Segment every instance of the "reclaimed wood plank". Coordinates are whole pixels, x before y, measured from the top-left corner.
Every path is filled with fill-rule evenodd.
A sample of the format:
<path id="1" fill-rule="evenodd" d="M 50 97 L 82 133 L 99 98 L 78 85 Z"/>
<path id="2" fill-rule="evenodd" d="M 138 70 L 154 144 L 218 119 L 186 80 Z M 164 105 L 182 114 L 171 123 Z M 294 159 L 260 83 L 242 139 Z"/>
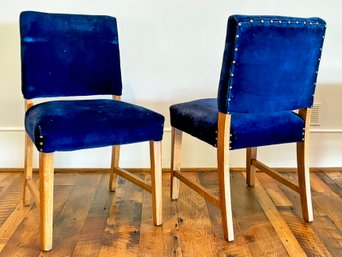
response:
<path id="1" fill-rule="evenodd" d="M 322 172 L 316 174 L 319 179 L 323 181 L 330 190 L 326 190 L 328 191 L 332 191 L 340 198 L 342 198 L 342 185 L 340 184 L 339 183 L 339 178 L 336 174 L 334 179 L 332 176 L 334 176 L 334 175 L 327 173 Z"/>
<path id="2" fill-rule="evenodd" d="M 142 206 L 143 192 L 141 188 L 118 176 L 116 192 L 113 195 L 113 199 L 102 238 L 102 246 L 98 256 L 100 257 L 115 256 L 124 256 L 126 257 L 138 255 L 139 247 L 140 227 Z"/>
<path id="3" fill-rule="evenodd" d="M 290 255 L 282 242 L 284 234 L 277 234 L 278 231 L 281 231 L 274 226 L 274 211 L 273 206 L 268 203 L 263 197 L 261 189 L 262 189 L 256 177 L 255 180 L 255 187 L 248 187 L 246 186 L 244 174 L 240 173 L 232 173 L 232 184 L 236 185 L 234 190 L 232 190 L 233 199 L 235 199 L 235 206 L 234 213 L 250 252 L 252 256 L 288 256 Z M 269 213 L 265 214 L 265 209 Z"/>
<path id="4" fill-rule="evenodd" d="M 341 232 L 334 223 L 329 216 L 326 211 L 317 204 L 316 199 L 318 195 L 323 194 L 313 191 L 313 203 L 314 213 L 315 217 L 314 222 L 305 225 L 310 226 L 318 238 L 322 241 L 324 245 L 332 256 L 339 256 L 341 252 L 341 246 L 337 251 L 335 246 L 341 244 L 340 239 L 336 237 L 336 233 L 341 235 Z M 301 218 L 301 211 L 298 197 L 299 196 L 281 185 L 280 186 L 283 191 L 293 204 L 293 209 L 296 214 Z M 286 176 L 290 177 L 296 175 L 294 174 L 287 173 Z M 327 230 L 320 230 L 323 228 L 330 227 L 331 231 Z M 339 251 L 338 255 L 334 254 Z"/>
<path id="5" fill-rule="evenodd" d="M 4 247 L 15 231 L 26 216 L 29 211 L 30 211 L 30 207 L 26 206 L 24 206 L 22 202 L 20 202 L 15 209 L 8 218 L 3 224 L 0 228 L 0 253 Z"/>
<path id="6" fill-rule="evenodd" d="M 22 175 L 20 176 L 15 176 L 15 177 L 12 182 L 8 181 L 10 182 L 3 188 L 3 192 L 0 196 L 0 206 L 2 206 L 2 208 L 0 208 L 0 226 L 4 225 L 3 224 L 8 218 L 18 205 L 18 200 L 22 200 L 23 181 L 23 177 Z"/>
<path id="7" fill-rule="evenodd" d="M 82 174 L 79 178 L 68 198 L 62 211 L 54 224 L 54 232 L 53 251 L 45 254 L 44 256 L 71 256 L 73 252 L 77 242 L 81 228 L 82 228 L 95 195 L 96 190 L 101 176 L 89 173 L 87 174 Z"/>
<path id="8" fill-rule="evenodd" d="M 164 256 L 163 247 L 163 226 L 155 226 L 153 222 L 152 215 L 152 208 L 151 193 L 144 191 L 143 194 L 143 199 L 141 219 L 140 230 L 139 251 L 138 256 L 144 257 L 153 256 Z"/>
<path id="9" fill-rule="evenodd" d="M 322 174 L 324 174 L 331 178 L 341 189 L 342 187 L 342 171 L 338 171 L 340 172 L 327 172 L 323 173 L 322 171 Z"/>
<path id="10" fill-rule="evenodd" d="M 182 254 L 184 257 L 189 256 L 216 256 L 217 250 L 214 237 L 212 233 L 211 224 L 206 206 L 206 202 L 204 198 L 187 186 L 182 183 L 180 185 L 180 194 L 177 203 L 179 230 L 179 236 L 182 247 Z M 184 175 L 194 181 L 199 182 L 196 173 L 188 173 Z"/>
<path id="11" fill-rule="evenodd" d="M 27 207 L 30 210 L 22 221 L 16 228 L 14 232 L 4 247 L 4 248 L 0 254 L 0 256 L 37 256 L 42 254 L 40 249 L 39 230 L 39 212 L 37 207 L 34 204 L 31 208 Z M 54 221 L 58 217 L 62 210 L 67 199 L 73 187 L 69 186 L 55 186 L 54 211 Z M 17 203 L 22 202 L 21 199 Z M 45 254 L 52 254 L 50 253 L 42 253 Z M 33 176 L 37 178 L 37 175 Z"/>
<path id="12" fill-rule="evenodd" d="M 273 201 L 277 208 L 289 227 L 296 238 L 305 252 L 309 256 L 331 256 L 329 252 L 322 242 L 317 236 L 313 230 L 311 224 L 303 222 L 303 220 L 301 216 L 301 212 L 297 212 L 293 209 L 299 207 L 299 202 L 300 201 L 296 200 L 297 207 L 294 207 L 292 202 L 282 190 L 280 184 L 273 180 L 273 179 L 262 173 L 259 173 L 257 176 L 259 180 L 264 186 L 265 190 Z M 315 181 L 316 185 L 321 185 L 319 181 Z M 297 195 L 299 197 L 297 193 L 292 192 L 289 190 L 293 195 Z M 279 199 L 283 199 L 280 202 Z"/>
<path id="13" fill-rule="evenodd" d="M 108 186 L 108 175 L 106 176 L 101 176 L 100 178 L 101 180 L 96 190 L 95 196 L 91 204 L 87 217 L 81 230 L 72 256 L 97 256 L 101 250 L 102 242 L 102 235 L 105 228 L 107 217 L 110 207 L 113 193 L 109 191 Z"/>
<path id="14" fill-rule="evenodd" d="M 211 221 L 212 227 L 212 231 L 214 235 L 217 249 L 218 253 L 217 256 L 221 256 L 223 257 L 227 256 L 236 257 L 247 257 L 251 256 L 251 254 L 239 224 L 237 221 L 237 217 L 233 216 L 235 238 L 234 242 L 227 243 L 224 239 L 223 235 L 222 226 L 221 214 L 219 209 L 208 201 L 207 202 L 207 206 L 209 217 Z M 218 194 L 217 177 L 216 173 L 209 172 L 203 173 L 205 172 L 197 174 L 202 185 L 207 188 L 215 194 Z M 233 215 L 235 208 L 235 203 L 240 200 L 232 197 L 232 201 Z M 235 191 L 235 185 L 233 183 L 230 190 Z M 232 196 L 236 196 L 234 192 Z"/>
<path id="15" fill-rule="evenodd" d="M 256 178 L 256 187 L 255 194 L 258 199 L 260 204 L 264 210 L 267 216 L 271 222 L 274 228 L 290 256 L 306 256 L 306 254 L 288 226 L 278 211 L 265 191 L 262 187 L 260 182 Z"/>
<path id="16" fill-rule="evenodd" d="M 167 257 L 183 257 L 182 253 L 180 237 L 179 228 L 177 205 L 177 201 L 172 201 L 170 195 L 171 178 L 171 174 L 163 174 L 163 217 L 164 221 L 163 226 L 163 238 L 164 244 L 163 242 L 164 256 Z"/>

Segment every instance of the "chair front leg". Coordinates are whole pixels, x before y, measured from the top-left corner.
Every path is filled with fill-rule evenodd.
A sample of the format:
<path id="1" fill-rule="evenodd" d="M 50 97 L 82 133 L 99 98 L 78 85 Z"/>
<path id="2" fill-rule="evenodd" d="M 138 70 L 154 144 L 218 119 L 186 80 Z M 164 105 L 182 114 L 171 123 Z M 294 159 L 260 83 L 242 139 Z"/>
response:
<path id="1" fill-rule="evenodd" d="M 116 185 L 117 175 L 114 170 L 115 168 L 119 167 L 120 151 L 120 145 L 115 145 L 117 146 L 112 146 L 112 156 L 110 173 L 109 184 L 109 190 L 113 192 L 115 192 L 116 188 Z"/>
<path id="2" fill-rule="evenodd" d="M 256 169 L 252 164 L 252 160 L 256 160 L 257 156 L 257 148 L 247 148 L 246 151 L 246 182 L 248 186 L 254 186 L 255 182 L 255 177 Z"/>
<path id="3" fill-rule="evenodd" d="M 218 131 L 217 150 L 218 172 L 218 183 L 220 196 L 220 200 L 223 231 L 224 237 L 227 241 L 234 241 L 234 233 L 232 216 L 231 199 L 230 181 L 229 158 L 230 132 L 230 115 L 228 114 L 219 113 L 218 120 Z"/>
<path id="4" fill-rule="evenodd" d="M 28 134 L 26 132 L 25 134 L 25 157 L 24 172 L 24 176 L 23 195 L 23 204 L 26 206 L 31 205 L 32 201 L 32 199 L 30 199 L 30 196 L 27 184 L 28 180 L 32 180 L 32 176 L 33 164 L 32 166 L 33 160 L 33 143 Z"/>
<path id="5" fill-rule="evenodd" d="M 178 199 L 179 195 L 179 180 L 178 178 L 174 176 L 175 171 L 180 171 L 181 159 L 181 155 L 182 135 L 182 131 L 179 130 L 175 128 L 172 128 L 172 135 L 171 164 L 171 190 L 170 195 L 171 193 L 171 199 L 174 200 Z"/>
<path id="6" fill-rule="evenodd" d="M 39 158 L 39 171 L 40 193 L 40 227 L 41 249 L 43 251 L 48 251 L 52 249 L 53 235 L 53 199 L 54 177 L 54 157 L 53 153 L 40 153 Z"/>
<path id="7" fill-rule="evenodd" d="M 150 148 L 151 170 L 151 174 L 152 186 L 151 184 L 152 190 L 152 200 L 153 216 L 153 220 L 155 225 L 161 225 L 162 223 L 162 170 L 161 141 L 150 141 Z"/>
<path id="8" fill-rule="evenodd" d="M 308 146 L 306 142 L 302 142 L 298 142 L 297 145 L 297 157 L 298 173 L 298 177 L 299 191 L 301 202 L 301 206 L 304 220 L 308 222 L 312 222 L 313 220 L 313 214 L 311 194 L 310 183 L 310 176 L 308 156 Z"/>

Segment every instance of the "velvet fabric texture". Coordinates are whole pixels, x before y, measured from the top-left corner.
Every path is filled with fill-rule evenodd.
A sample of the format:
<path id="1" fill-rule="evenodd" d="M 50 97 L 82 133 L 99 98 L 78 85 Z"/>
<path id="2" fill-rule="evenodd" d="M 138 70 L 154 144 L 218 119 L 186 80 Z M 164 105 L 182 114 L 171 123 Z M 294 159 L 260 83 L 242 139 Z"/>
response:
<path id="1" fill-rule="evenodd" d="M 319 18 L 300 18 L 273 16 L 256 16 L 234 15 L 228 18 L 227 34 L 217 99 L 202 99 L 170 106 L 171 124 L 172 126 L 216 147 L 217 143 L 218 112 L 231 114 L 230 143 L 230 149 L 237 149 L 303 141 L 304 120 L 298 115 L 293 110 L 312 106 L 319 64 L 326 26 L 324 21 Z"/>
<path id="2" fill-rule="evenodd" d="M 102 16 L 58 14 L 53 14 L 28 11 L 20 13 L 21 50 L 22 72 L 22 91 L 25 98 L 30 99 L 38 97 L 69 96 L 110 94 L 115 95 L 121 95 L 122 90 L 118 38 L 116 19 L 114 17 Z"/>
<path id="3" fill-rule="evenodd" d="M 164 117 L 159 114 L 142 107 L 120 101 L 108 100 L 83 100 L 53 101 L 47 102 L 33 106 L 26 112 L 25 119 L 25 126 L 28 134 L 38 149 L 45 153 L 57 151 L 67 151 L 113 145 L 119 145 L 147 141 L 160 141 L 162 138 Z"/>
<path id="4" fill-rule="evenodd" d="M 236 149 L 253 147 L 283 143 L 298 142 L 302 141 L 304 124 L 304 120 L 295 113 L 291 111 L 282 111 L 278 112 L 273 112 L 240 114 L 234 113 L 231 114 L 231 128 L 230 149 Z M 216 147 L 217 143 L 218 113 L 217 98 L 211 98 L 209 99 L 201 99 L 189 102 L 173 105 L 170 107 L 171 121 L 172 126 Z"/>
<path id="5" fill-rule="evenodd" d="M 325 22 L 319 18 L 298 18 L 274 16 L 253 16 L 233 15 L 228 20 L 227 34 L 218 94 L 218 108 L 221 113 L 253 113 L 257 112 L 293 110 L 312 106 L 318 69 L 325 31 Z"/>
<path id="6" fill-rule="evenodd" d="M 22 92 L 26 99 L 45 97 L 95 95 L 121 95 L 122 89 L 117 26 L 115 17 L 84 15 L 62 14 L 52 14 L 28 11 L 21 13 L 20 20 L 21 43 L 22 79 Z M 162 115 L 142 107 L 120 101 L 106 99 L 84 100 L 55 100 L 35 105 L 26 112 L 25 119 L 25 129 L 39 151 L 47 153 L 58 151 L 69 151 L 81 149 L 141 142 L 146 141 L 158 141 L 162 139 L 164 119 Z"/>

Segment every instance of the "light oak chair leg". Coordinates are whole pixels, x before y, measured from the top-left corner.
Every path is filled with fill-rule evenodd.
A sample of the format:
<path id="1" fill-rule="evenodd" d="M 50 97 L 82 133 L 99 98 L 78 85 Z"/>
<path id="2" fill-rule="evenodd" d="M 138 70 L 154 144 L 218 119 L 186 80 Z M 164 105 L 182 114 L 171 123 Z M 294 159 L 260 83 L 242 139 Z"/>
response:
<path id="1" fill-rule="evenodd" d="M 115 192 L 116 188 L 116 185 L 117 175 L 114 170 L 114 169 L 119 167 L 120 151 L 120 146 L 118 145 L 114 146 L 112 146 L 112 155 L 111 166 L 109 184 L 109 190 L 113 192 Z"/>
<path id="2" fill-rule="evenodd" d="M 175 128 L 172 128 L 172 135 L 171 164 L 171 199 L 174 200 L 178 199 L 179 195 L 179 187 L 180 183 L 178 178 L 174 176 L 174 171 L 180 171 L 181 159 L 181 155 L 182 135 L 182 131 L 179 130 Z"/>
<path id="3" fill-rule="evenodd" d="M 162 223 L 162 166 L 161 145 L 161 141 L 155 142 L 157 141 L 150 141 L 150 153 L 151 165 L 152 195 L 153 220 L 155 225 L 161 225 Z"/>
<path id="4" fill-rule="evenodd" d="M 255 177 L 256 169 L 252 164 L 252 160 L 256 160 L 257 156 L 257 148 L 247 148 L 246 151 L 246 181 L 247 185 L 252 187 L 253 186 L 255 185 Z"/>
<path id="5" fill-rule="evenodd" d="M 28 134 L 26 132 L 25 134 L 25 156 L 24 173 L 24 177 L 23 196 L 23 203 L 26 207 L 27 206 L 32 204 L 32 198 L 30 197 L 29 190 L 27 186 L 27 182 L 32 179 L 32 175 L 33 165 L 32 166 L 33 160 L 33 143 Z"/>
<path id="6" fill-rule="evenodd" d="M 309 161 L 308 160 L 308 147 L 306 143 L 307 142 L 301 142 L 297 143 L 297 156 L 298 174 L 298 178 L 299 190 L 301 202 L 301 206 L 304 220 L 308 222 L 312 222 L 313 220 L 313 214 L 311 194 L 310 183 Z"/>
<path id="7" fill-rule="evenodd" d="M 41 249 L 43 251 L 48 251 L 52 249 L 53 235 L 53 199 L 54 177 L 54 157 L 53 153 L 40 153 L 39 158 L 40 164 L 39 162 L 40 196 L 40 227 Z"/>
<path id="8" fill-rule="evenodd" d="M 234 241 L 234 234 L 232 214 L 231 201 L 230 181 L 229 160 L 229 153 L 230 131 L 230 115 L 228 114 L 219 113 L 218 120 L 218 135 L 217 150 L 218 172 L 218 182 L 220 198 L 222 222 L 224 238 L 228 241 Z"/>
<path id="9" fill-rule="evenodd" d="M 308 222 L 313 222 L 313 214 L 311 193 L 310 184 L 309 159 L 309 137 L 310 133 L 309 133 L 311 114 L 311 108 L 304 108 L 299 110 L 298 115 L 303 119 L 305 123 L 303 137 L 303 142 L 297 142 L 297 157 L 298 177 L 299 191 L 301 202 L 302 211 L 304 220 Z"/>

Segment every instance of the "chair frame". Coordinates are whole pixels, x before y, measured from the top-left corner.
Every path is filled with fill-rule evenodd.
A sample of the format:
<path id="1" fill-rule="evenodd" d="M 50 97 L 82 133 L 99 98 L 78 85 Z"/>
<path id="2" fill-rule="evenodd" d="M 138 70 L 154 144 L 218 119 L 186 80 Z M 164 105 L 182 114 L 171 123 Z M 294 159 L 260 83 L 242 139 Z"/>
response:
<path id="1" fill-rule="evenodd" d="M 40 214 L 40 230 L 41 250 L 48 251 L 52 249 L 53 239 L 53 201 L 54 179 L 54 154 L 39 152 L 39 191 L 32 178 L 33 164 L 33 143 L 27 133 L 25 133 L 25 159 L 24 178 L 23 203 L 26 207 L 32 203 L 29 193 L 30 193 L 34 201 L 39 208 Z M 112 156 L 109 183 L 109 190 L 113 192 L 116 190 L 116 184 L 117 174 L 128 180 L 152 194 L 153 221 L 155 225 L 162 225 L 162 172 L 161 149 L 161 141 L 150 141 L 149 145 L 150 149 L 151 175 L 151 185 L 137 176 L 119 167 L 120 153 L 120 145 L 112 146 Z M 25 100 L 25 111 L 27 111 L 34 103 L 30 100 Z M 113 100 L 121 100 L 121 96 L 113 96 Z"/>
<path id="2" fill-rule="evenodd" d="M 201 185 L 182 175 L 180 167 L 181 161 L 182 131 L 172 127 L 171 172 L 171 197 L 173 201 L 179 198 L 179 181 L 181 181 L 204 197 L 221 210 L 223 232 L 224 238 L 228 241 L 234 241 L 234 235 L 231 201 L 230 178 L 229 162 L 230 142 L 230 131 L 231 115 L 218 112 L 217 160 L 218 166 L 218 178 L 219 196 L 217 196 Z M 299 116 L 304 120 L 305 124 L 303 132 L 303 142 L 297 142 L 297 157 L 298 185 L 284 177 L 274 170 L 257 160 L 257 148 L 246 148 L 246 182 L 248 186 L 254 186 L 255 182 L 255 174 L 257 169 L 264 172 L 291 189 L 300 194 L 302 211 L 304 220 L 308 222 L 313 222 L 313 216 L 310 185 L 309 160 L 309 133 L 311 108 L 304 108 L 299 110 Z"/>

